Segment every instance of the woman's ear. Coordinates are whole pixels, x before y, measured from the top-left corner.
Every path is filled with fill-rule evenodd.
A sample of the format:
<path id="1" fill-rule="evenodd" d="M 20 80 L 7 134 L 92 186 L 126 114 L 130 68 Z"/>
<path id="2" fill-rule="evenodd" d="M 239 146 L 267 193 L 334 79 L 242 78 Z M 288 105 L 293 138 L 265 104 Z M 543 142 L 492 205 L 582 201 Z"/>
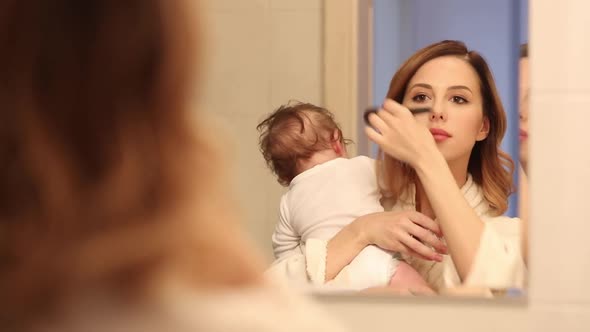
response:
<path id="1" fill-rule="evenodd" d="M 484 117 L 481 127 L 478 134 L 476 138 L 476 141 L 481 141 L 487 138 L 489 134 L 490 127 L 490 123 L 488 118 L 486 117 Z"/>

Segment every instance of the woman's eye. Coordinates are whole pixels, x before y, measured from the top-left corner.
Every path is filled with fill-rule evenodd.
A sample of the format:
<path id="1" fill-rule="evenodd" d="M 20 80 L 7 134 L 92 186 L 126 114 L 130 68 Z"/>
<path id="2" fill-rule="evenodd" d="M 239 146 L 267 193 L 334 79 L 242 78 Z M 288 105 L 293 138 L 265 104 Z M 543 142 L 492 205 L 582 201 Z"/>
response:
<path id="1" fill-rule="evenodd" d="M 465 98 L 458 96 L 453 96 L 451 100 L 452 100 L 453 103 L 462 104 L 464 104 L 468 102 Z"/>
<path id="2" fill-rule="evenodd" d="M 424 94 L 418 94 L 411 99 L 415 102 L 421 103 L 419 102 L 424 102 L 429 98 Z"/>

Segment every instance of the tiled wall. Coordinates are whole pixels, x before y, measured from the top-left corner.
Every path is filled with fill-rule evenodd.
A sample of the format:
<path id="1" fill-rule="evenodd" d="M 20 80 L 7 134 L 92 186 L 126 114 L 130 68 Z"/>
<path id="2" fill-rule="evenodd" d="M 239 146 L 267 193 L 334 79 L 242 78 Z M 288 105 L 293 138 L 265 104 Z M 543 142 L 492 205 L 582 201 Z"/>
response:
<path id="1" fill-rule="evenodd" d="M 242 220 L 253 239 L 260 246 L 267 258 L 271 259 L 270 237 L 276 221 L 280 195 L 283 190 L 267 170 L 258 148 L 258 135 L 255 126 L 268 113 L 291 98 L 320 104 L 322 96 L 322 39 L 321 26 L 322 0 L 203 0 L 205 19 L 205 40 L 207 52 L 205 56 L 205 70 L 201 84 L 199 110 L 211 116 L 218 129 L 218 140 L 224 147 L 229 165 L 232 185 L 238 202 L 238 207 L 230 206 L 241 211 Z"/>
<path id="2" fill-rule="evenodd" d="M 562 330 L 590 331 L 590 211 L 588 201 L 590 185 L 590 140 L 588 136 L 590 125 L 590 21 L 587 14 L 590 10 L 590 2 L 583 0 L 552 1 L 534 0 L 530 3 L 531 99 L 530 103 L 531 135 L 530 150 L 532 154 L 530 164 L 531 200 L 531 310 L 535 317 L 531 321 L 531 331 L 549 331 Z"/>

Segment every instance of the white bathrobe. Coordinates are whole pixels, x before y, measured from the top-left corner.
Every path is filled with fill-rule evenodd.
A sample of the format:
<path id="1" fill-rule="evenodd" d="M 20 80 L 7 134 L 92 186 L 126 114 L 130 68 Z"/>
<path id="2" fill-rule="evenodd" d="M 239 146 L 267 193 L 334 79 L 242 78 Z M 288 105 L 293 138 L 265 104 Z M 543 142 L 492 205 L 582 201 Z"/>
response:
<path id="1" fill-rule="evenodd" d="M 279 220 L 272 238 L 275 257 L 279 262 L 300 248 L 304 249 L 309 241 L 319 240 L 328 241 L 343 228 L 359 217 L 367 214 L 384 211 L 380 201 L 381 195 L 378 187 L 374 160 L 364 156 L 352 158 L 337 158 L 318 165 L 297 175 L 291 182 L 288 191 L 281 199 Z M 399 261 L 390 253 L 375 246 L 368 246 L 353 259 L 344 272 L 339 274 L 330 282 L 330 286 L 339 288 L 356 290 L 387 285 L 395 271 Z M 311 273 L 311 281 L 316 285 L 324 284 L 323 274 Z"/>
<path id="2" fill-rule="evenodd" d="M 461 190 L 467 201 L 484 223 L 484 228 L 480 241 L 480 245 L 468 275 L 462 284 L 450 255 L 446 256 L 441 263 L 426 261 L 414 258 L 408 260 L 435 290 L 462 285 L 474 287 L 501 289 L 516 287 L 520 288 L 524 286 L 527 271 L 522 256 L 520 244 L 521 223 L 520 219 L 501 216 L 493 216 L 488 203 L 484 198 L 482 189 L 469 176 L 467 181 Z M 309 239 L 304 247 L 295 247 L 284 253 L 276 260 L 268 271 L 268 275 L 303 283 L 309 280 L 321 281 L 325 280 L 325 272 L 328 240 L 314 239 Z M 415 210 L 413 188 L 406 197 L 413 197 L 405 202 L 398 202 L 390 208 L 386 206 L 388 210 L 396 211 L 403 210 Z M 339 274 L 348 274 L 348 265 Z"/>

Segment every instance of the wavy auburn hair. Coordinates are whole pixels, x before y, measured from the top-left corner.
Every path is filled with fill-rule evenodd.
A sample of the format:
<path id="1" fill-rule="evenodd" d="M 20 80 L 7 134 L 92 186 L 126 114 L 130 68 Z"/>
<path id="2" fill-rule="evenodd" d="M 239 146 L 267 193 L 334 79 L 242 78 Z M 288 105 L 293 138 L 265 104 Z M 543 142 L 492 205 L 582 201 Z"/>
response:
<path id="1" fill-rule="evenodd" d="M 468 165 L 468 171 L 472 176 L 474 181 L 482 187 L 485 198 L 496 215 L 506 212 L 508 205 L 508 197 L 513 191 L 512 174 L 515 166 L 509 155 L 500 149 L 500 144 L 505 133 L 507 122 L 505 113 L 491 72 L 484 58 L 478 52 L 468 50 L 463 42 L 446 40 L 428 46 L 421 49 L 404 62 L 392 78 L 386 97 L 402 103 L 409 82 L 418 70 L 428 61 L 445 56 L 455 56 L 466 61 L 475 71 L 478 75 L 483 102 L 483 115 L 489 120 L 490 130 L 486 139 L 476 142 L 471 154 Z M 403 194 L 407 192 L 410 185 L 419 181 L 413 168 L 379 151 L 382 164 L 379 170 L 379 174 L 394 202 L 400 199 L 404 199 Z"/>

